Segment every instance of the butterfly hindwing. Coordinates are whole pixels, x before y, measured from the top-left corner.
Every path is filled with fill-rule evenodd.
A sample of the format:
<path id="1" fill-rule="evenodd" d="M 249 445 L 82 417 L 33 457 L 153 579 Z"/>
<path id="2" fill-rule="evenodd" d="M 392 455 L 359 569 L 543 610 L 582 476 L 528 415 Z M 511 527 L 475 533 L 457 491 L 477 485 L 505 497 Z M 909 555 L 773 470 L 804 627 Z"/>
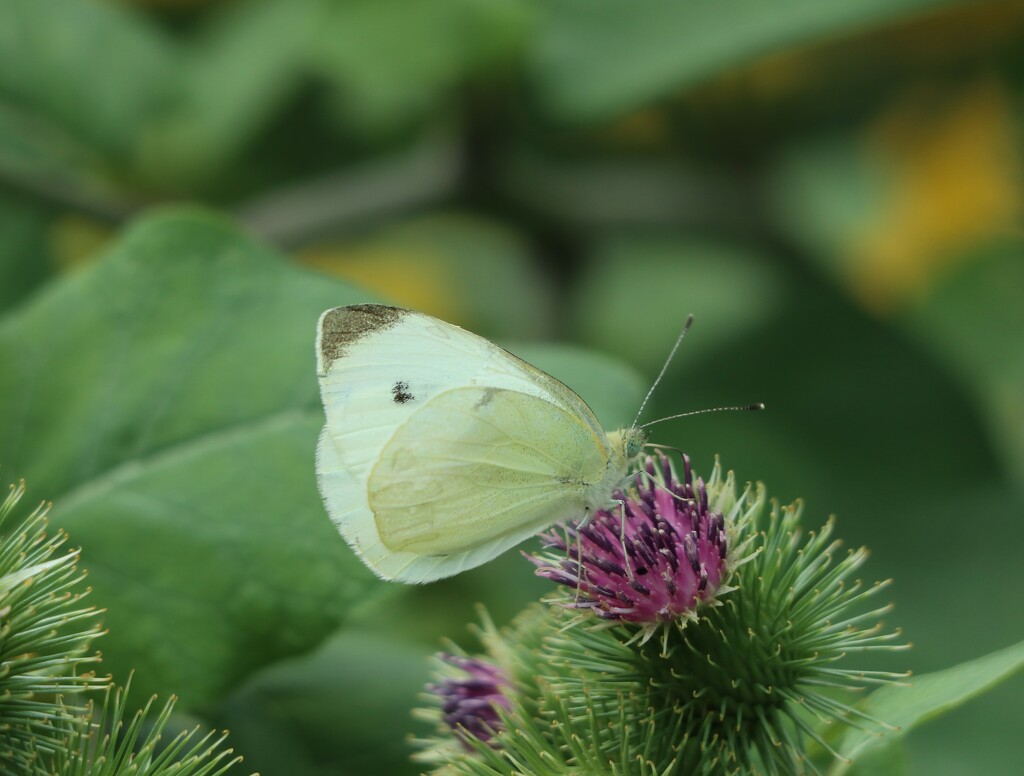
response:
<path id="1" fill-rule="evenodd" d="M 467 387 L 450 390 L 435 397 L 397 430 L 374 467 L 368 485 L 370 504 L 382 542 L 391 549 L 433 555 L 465 551 L 514 533 L 522 540 L 562 517 L 585 508 L 584 483 L 600 480 L 608 460 L 601 440 L 579 418 L 538 397 L 505 389 Z"/>

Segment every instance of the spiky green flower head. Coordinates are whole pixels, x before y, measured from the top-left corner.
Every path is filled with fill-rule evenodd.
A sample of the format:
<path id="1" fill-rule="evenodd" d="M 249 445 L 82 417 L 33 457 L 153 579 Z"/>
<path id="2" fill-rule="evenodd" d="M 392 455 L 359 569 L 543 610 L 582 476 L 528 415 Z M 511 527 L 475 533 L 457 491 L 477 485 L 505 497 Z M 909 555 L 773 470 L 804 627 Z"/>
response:
<path id="1" fill-rule="evenodd" d="M 705 485 L 707 512 L 724 516 L 726 537 L 737 552 L 735 563 L 726 563 L 721 585 L 710 600 L 694 597 L 695 608 L 655 624 L 601 616 L 601 607 L 569 607 L 575 588 L 553 606 L 529 609 L 506 631 L 484 628 L 488 658 L 508 675 L 507 707 L 496 709 L 500 729 L 471 754 L 453 758 L 439 773 L 486 775 L 534 774 L 541 776 L 571 774 L 661 776 L 676 774 L 800 774 L 821 772 L 833 756 L 829 742 L 848 724 L 885 732 L 885 724 L 858 713 L 854 701 L 865 688 L 906 676 L 850 666 L 859 653 L 902 648 L 897 633 L 884 632 L 879 619 L 889 607 L 872 607 L 870 601 L 885 585 L 864 586 L 852 578 L 867 556 L 863 549 L 838 556 L 839 543 L 831 540 L 832 522 L 806 535 L 800 524 L 800 505 L 769 508 L 762 488 L 749 487 L 738 495 L 732 476 L 723 477 L 717 466 Z M 582 559 L 579 578 L 585 580 L 607 572 L 607 563 L 590 568 L 586 549 L 567 560 Z M 663 547 L 683 558 L 692 550 Z M 580 584 L 579 599 L 594 595 Z M 671 510 L 683 509 L 683 502 L 673 498 Z M 695 484 L 699 518 L 703 503 Z M 665 483 L 680 482 L 672 470 Z M 637 511 L 627 502 L 627 518 Z"/>
<path id="2" fill-rule="evenodd" d="M 24 483 L 11 487 L 5 500 L 0 505 L 0 738 L 0 774 L 27 774 L 38 755 L 62 746 L 64 729 L 76 708 L 59 701 L 58 694 L 70 700 L 89 689 L 106 685 L 108 680 L 95 677 L 90 669 L 100 659 L 90 651 L 91 640 L 99 634 L 98 609 L 83 605 L 82 598 L 89 592 L 82 583 L 84 573 L 77 570 L 78 550 L 62 551 L 66 538 L 62 532 L 46 533 L 47 505 L 41 505 L 20 521 L 13 516 L 25 491 Z"/>

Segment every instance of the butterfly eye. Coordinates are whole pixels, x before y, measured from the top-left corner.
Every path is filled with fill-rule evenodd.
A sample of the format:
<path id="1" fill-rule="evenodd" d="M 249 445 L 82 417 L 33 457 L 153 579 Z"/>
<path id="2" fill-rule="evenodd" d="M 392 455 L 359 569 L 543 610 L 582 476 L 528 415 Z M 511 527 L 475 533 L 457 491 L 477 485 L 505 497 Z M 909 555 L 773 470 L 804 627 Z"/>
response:
<path id="1" fill-rule="evenodd" d="M 632 459 L 638 456 L 642 451 L 645 438 L 645 434 L 641 431 L 637 430 L 633 430 L 625 436 L 624 443 L 624 454 L 627 459 Z"/>

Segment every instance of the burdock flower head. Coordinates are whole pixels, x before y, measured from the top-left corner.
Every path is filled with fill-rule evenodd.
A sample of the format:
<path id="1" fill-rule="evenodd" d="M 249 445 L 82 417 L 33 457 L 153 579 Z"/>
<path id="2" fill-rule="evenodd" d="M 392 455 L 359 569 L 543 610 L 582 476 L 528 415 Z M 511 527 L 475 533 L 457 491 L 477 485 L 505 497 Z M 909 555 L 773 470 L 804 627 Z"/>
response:
<path id="1" fill-rule="evenodd" d="M 485 660 L 445 653 L 437 656 L 442 663 L 458 670 L 458 674 L 445 677 L 440 681 L 426 688 L 440 700 L 441 720 L 457 734 L 467 750 L 472 750 L 471 737 L 487 744 L 502 727 L 498 708 L 509 709 L 510 703 L 507 693 L 510 688 L 510 682 L 506 674 L 497 666 Z"/>
<path id="2" fill-rule="evenodd" d="M 815 532 L 802 529 L 800 504 L 779 507 L 759 484 L 737 489 L 733 476 L 716 465 L 705 482 L 694 477 L 684 456 L 679 477 L 665 456 L 655 454 L 616 497 L 625 502 L 561 533 L 546 533 L 547 550 L 532 559 L 539 574 L 560 584 L 554 606 L 531 606 L 500 632 L 487 619 L 478 634 L 486 652 L 513 680 L 503 691 L 492 669 L 477 669 L 475 661 L 442 664 L 445 677 L 458 667 L 473 680 L 471 693 L 455 681 L 435 685 L 433 715 L 438 736 L 422 742 L 419 758 L 435 765 L 434 776 L 686 774 L 713 776 L 822 774 L 847 755 L 850 729 L 859 728 L 869 737 L 893 727 L 860 705 L 865 688 L 900 681 L 905 675 L 858 665 L 856 655 L 902 648 L 898 633 L 885 630 L 880 618 L 889 608 L 868 603 L 887 583 L 866 586 L 852 576 L 868 557 L 863 549 L 840 555 L 831 520 Z M 507 703 L 463 707 L 466 698 L 507 697 Z M 498 719 L 482 724 L 484 740 L 469 733 L 476 719 Z M 483 707 L 490 718 L 470 710 Z"/>
<path id="3" fill-rule="evenodd" d="M 716 465 L 707 480 L 695 479 L 684 456 L 679 477 L 665 456 L 654 455 L 615 498 L 624 502 L 580 525 L 545 534 L 547 549 L 532 559 L 539 574 L 559 583 L 555 606 L 530 606 L 501 632 L 486 618 L 478 635 L 486 653 L 512 680 L 504 691 L 495 685 L 497 674 L 468 662 L 444 663 L 442 676 L 452 675 L 455 665 L 484 687 L 471 693 L 456 682 L 436 685 L 433 712 L 437 736 L 421 742 L 420 760 L 435 765 L 434 776 L 681 774 L 697 776 L 790 775 L 844 772 L 859 742 L 894 728 L 862 703 L 866 688 L 902 681 L 904 674 L 875 670 L 858 661 L 857 656 L 902 648 L 898 633 L 886 630 L 880 618 L 890 608 L 870 603 L 888 584 L 865 585 L 853 576 L 868 556 L 863 548 L 842 554 L 830 520 L 815 531 L 802 528 L 800 503 L 785 507 L 769 501 L 763 485 L 740 487 Z M 507 705 L 482 705 L 502 726 L 483 722 L 483 741 L 468 732 L 479 715 L 463 702 L 479 696 L 508 697 Z M 891 700 L 881 695 L 879 709 Z"/>
<path id="4" fill-rule="evenodd" d="M 575 592 L 560 603 L 567 607 L 591 611 L 603 619 L 644 624 L 645 637 L 649 637 L 660 623 L 693 619 L 700 604 L 713 603 L 718 595 L 731 589 L 723 585 L 738 554 L 729 546 L 739 533 L 727 530 L 725 514 L 709 502 L 708 490 L 701 478 L 694 481 L 688 457 L 683 456 L 683 477 L 678 478 L 668 457 L 660 454 L 646 458 L 644 469 L 635 475 L 631 489 L 613 494 L 623 506 L 596 512 L 589 521 L 540 535 L 548 551 L 528 557 L 537 567 L 537 574 L 571 588 Z"/>

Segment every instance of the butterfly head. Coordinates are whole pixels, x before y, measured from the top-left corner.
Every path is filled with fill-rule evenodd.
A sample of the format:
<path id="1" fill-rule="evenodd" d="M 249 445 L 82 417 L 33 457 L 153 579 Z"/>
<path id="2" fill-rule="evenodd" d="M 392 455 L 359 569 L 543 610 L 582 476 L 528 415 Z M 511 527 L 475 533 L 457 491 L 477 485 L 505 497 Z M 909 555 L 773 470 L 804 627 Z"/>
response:
<path id="1" fill-rule="evenodd" d="M 607 433 L 608 449 L 607 468 L 600 482 L 593 483 L 588 489 L 587 498 L 588 505 L 587 511 L 610 508 L 615 502 L 612 496 L 615 491 L 624 487 L 632 477 L 632 467 L 643 451 L 647 435 L 643 429 L 635 427 L 628 427 Z"/>
<path id="2" fill-rule="evenodd" d="M 637 459 L 642 451 L 647 438 L 647 434 L 642 428 L 631 427 L 622 431 L 622 450 L 627 462 L 631 463 Z"/>
<path id="3" fill-rule="evenodd" d="M 647 438 L 647 433 L 644 429 L 637 427 L 629 427 L 607 434 L 615 458 L 620 459 L 621 466 L 624 470 L 634 463 L 642 452 Z"/>

